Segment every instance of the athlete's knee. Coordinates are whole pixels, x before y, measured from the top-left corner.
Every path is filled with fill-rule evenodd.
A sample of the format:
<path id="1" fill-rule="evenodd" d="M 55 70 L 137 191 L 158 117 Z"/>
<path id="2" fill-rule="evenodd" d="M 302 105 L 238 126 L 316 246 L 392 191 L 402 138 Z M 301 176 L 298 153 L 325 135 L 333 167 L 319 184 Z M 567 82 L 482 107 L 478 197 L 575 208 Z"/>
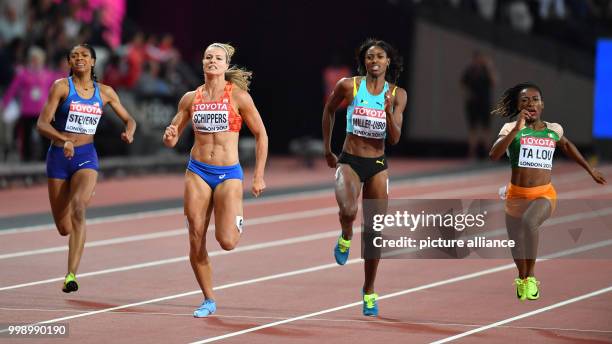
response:
<path id="1" fill-rule="evenodd" d="M 190 245 L 190 249 L 189 256 L 191 261 L 196 263 L 203 264 L 207 264 L 209 261 L 209 257 L 207 252 L 205 246 L 199 245 Z"/>
<path id="2" fill-rule="evenodd" d="M 78 221 L 85 221 L 86 207 L 87 206 L 85 201 L 79 198 L 76 198 L 71 201 L 72 213 L 74 219 Z"/>
<path id="3" fill-rule="evenodd" d="M 523 216 L 522 221 L 521 219 L 521 224 L 524 230 L 529 233 L 532 233 L 537 231 L 542 221 L 538 218 L 534 216 Z"/>
<path id="4" fill-rule="evenodd" d="M 340 210 L 339 213 L 340 220 L 343 222 L 353 222 L 355 219 L 357 215 L 358 208 L 356 204 L 351 204 L 347 202 L 339 205 Z"/>
<path id="5" fill-rule="evenodd" d="M 68 224 L 58 223 L 56 226 L 58 231 L 61 236 L 67 236 L 71 234 L 72 232 L 72 226 Z"/>
<path id="6" fill-rule="evenodd" d="M 239 235 L 234 235 L 236 236 L 228 237 L 229 236 L 218 237 L 217 240 L 222 249 L 226 251 L 230 251 L 234 249 L 237 245 L 239 240 Z"/>

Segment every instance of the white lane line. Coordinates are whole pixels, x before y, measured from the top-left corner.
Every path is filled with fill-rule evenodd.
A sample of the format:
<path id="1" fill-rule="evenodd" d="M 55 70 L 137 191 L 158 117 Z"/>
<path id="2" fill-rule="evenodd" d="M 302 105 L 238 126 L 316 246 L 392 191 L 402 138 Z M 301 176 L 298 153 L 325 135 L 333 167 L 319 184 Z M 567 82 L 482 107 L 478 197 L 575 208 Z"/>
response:
<path id="1" fill-rule="evenodd" d="M 209 252 L 209 257 L 252 251 L 287 245 L 312 241 L 339 236 L 339 230 L 333 230 L 320 233 L 278 240 L 255 244 L 240 246 L 231 251 L 227 251 L 221 250 Z M 79 279 L 94 276 L 145 268 L 175 263 L 179 262 L 188 261 L 188 255 L 178 257 L 119 267 L 78 274 Z M 4 291 L 9 290 L 56 282 L 63 281 L 65 277 L 57 277 L 49 279 L 2 287 L 0 287 L 0 291 Z M 362 229 L 355 227 L 353 232 L 359 233 Z"/>
<path id="2" fill-rule="evenodd" d="M 191 344 L 207 343 L 233 337 L 267 328 L 268 328 L 325 314 L 361 305 L 362 301 L 352 303 L 311 313 L 287 319 L 237 331 L 199 341 L 193 342 Z M 379 300 L 387 299 L 415 292 L 440 286 L 459 282 L 510 269 L 515 268 L 515 264 L 504 265 L 448 279 L 404 290 L 381 296 Z M 565 256 L 606 246 L 612 245 L 612 239 L 597 243 L 583 246 L 569 250 L 559 252 L 542 258 L 540 261 L 545 261 L 552 258 Z"/>
<path id="3" fill-rule="evenodd" d="M 339 234 L 337 230 L 322 233 L 279 240 L 270 242 L 241 246 L 231 251 L 213 251 L 208 254 L 212 256 L 262 249 L 289 244 L 318 240 L 324 238 L 334 237 Z M 188 260 L 188 256 L 182 256 L 173 258 L 154 261 L 143 263 L 79 274 L 79 278 L 94 276 L 118 272 L 140 269 L 180 262 Z M 612 214 L 612 207 L 595 210 L 589 213 L 579 213 L 551 219 L 545 222 L 541 227 L 545 227 L 569 222 Z M 62 281 L 65 277 L 58 277 L 49 279 L 1 287 L 0 291 L 2 291 Z M 505 228 L 499 228 L 487 233 L 490 235 L 500 235 L 505 233 Z M 391 254 L 393 255 L 416 251 L 416 249 L 403 249 Z M 354 227 L 354 233 L 360 233 L 361 227 Z"/>
<path id="4" fill-rule="evenodd" d="M 337 206 L 275 215 L 265 216 L 248 220 L 247 225 L 254 225 L 314 217 L 336 213 Z M 95 247 L 126 243 L 182 235 L 186 234 L 184 229 L 173 229 L 150 233 L 89 242 L 85 243 L 85 247 Z M 417 198 L 422 199 L 434 198 L 442 196 L 453 196 L 463 195 L 478 194 L 487 190 L 491 190 L 491 186 L 483 186 L 479 187 L 460 189 L 456 191 L 452 191 L 434 192 L 421 195 Z M 0 260 L 19 257 L 42 254 L 64 252 L 68 250 L 68 245 L 32 250 L 9 253 L 0 255 Z M 612 193 L 612 191 L 606 188 L 596 187 L 594 188 L 578 190 L 573 193 L 569 192 L 565 195 L 588 195 Z M 214 230 L 214 225 L 210 225 L 210 229 Z M 91 221 L 96 221 L 100 219 L 95 219 Z M 127 217 L 123 215 L 118 217 Z"/>
<path id="5" fill-rule="evenodd" d="M 337 206 L 332 207 L 322 208 L 317 209 L 260 217 L 247 220 L 246 226 L 272 223 L 298 219 L 308 218 L 331 214 L 339 212 Z M 187 234 L 186 228 L 180 228 L 178 229 L 167 230 L 144 234 L 120 237 L 117 238 L 86 242 L 85 248 L 96 247 L 140 241 L 156 239 Z M 68 251 L 68 245 L 58 246 L 40 249 L 16 252 L 0 255 L 0 260 L 5 259 L 28 256 L 41 254 L 54 253 Z M 210 224 L 209 230 L 214 230 L 214 224 Z"/>
<path id="6" fill-rule="evenodd" d="M 358 319 L 344 319 L 322 318 L 308 318 L 303 321 L 318 322 L 354 323 L 397 324 L 422 325 L 436 326 L 463 327 L 472 328 L 485 325 L 483 324 L 454 323 L 438 322 L 393 321 L 388 320 L 366 319 L 362 320 Z M 516 326 L 500 325 L 499 328 L 517 329 L 540 330 L 591 333 L 612 333 L 612 330 L 573 328 L 543 327 L 531 326 Z M 96 309 L 85 309 L 39 308 L 22 308 L 0 307 L 0 310 L 15 312 L 60 312 L 83 313 L 94 311 Z M 108 313 L 119 315 L 159 316 L 182 317 L 193 317 L 192 313 L 158 312 L 136 311 L 122 310 Z M 213 314 L 211 318 L 237 319 L 256 320 L 283 320 L 287 317 L 262 316 L 246 315 L 235 315 Z"/>
<path id="7" fill-rule="evenodd" d="M 469 171 L 450 175 L 436 176 L 428 176 L 395 182 L 391 181 L 391 185 L 395 187 L 402 187 L 414 185 L 422 186 L 427 185 L 437 184 L 445 182 L 454 182 L 471 179 L 479 176 L 483 171 Z M 87 221 L 87 225 L 99 224 L 103 223 L 147 218 L 161 216 L 181 214 L 184 211 L 182 207 L 152 211 L 137 212 L 130 214 L 108 216 L 98 217 Z M 281 195 L 269 196 L 259 199 L 248 199 L 244 201 L 245 205 L 253 203 L 258 205 L 270 203 L 281 203 L 289 200 L 293 201 L 321 197 L 327 195 L 333 195 L 333 189 L 327 190 L 319 190 L 299 192 Z M 53 223 L 39 225 L 12 228 L 0 230 L 0 235 L 15 234 L 35 231 L 56 229 Z M 501 166 L 500 168 L 490 169 L 489 171 L 497 172 L 502 170 Z M 568 173 L 568 175 L 574 175 L 578 176 L 578 173 Z"/>
<path id="8" fill-rule="evenodd" d="M 188 296 L 200 294 L 200 289 L 187 292 L 119 306 L 73 315 L 39 322 L 35 324 L 43 324 L 52 323 L 124 309 Z M 219 290 L 252 284 L 299 275 L 338 267 L 337 263 L 330 263 L 316 266 L 252 279 L 223 285 L 212 288 L 215 290 Z M 464 280 L 513 268 L 515 264 L 508 264 L 452 278 L 445 280 L 428 284 L 382 296 L 378 299 L 385 299 L 447 284 L 455 283 Z M 231 337 L 265 328 L 274 326 L 339 310 L 359 305 L 361 305 L 361 301 L 346 305 L 289 319 L 241 331 L 236 332 L 213 338 L 223 339 L 227 337 Z M 570 250 L 559 252 L 555 256 L 564 256 L 578 252 L 606 246 L 612 244 L 612 239 L 594 244 L 587 245 Z M 348 260 L 346 264 L 353 264 L 363 261 L 360 258 Z M 8 331 L 8 328 L 0 330 L 0 333 Z M 213 337 L 203 342 L 212 341 Z M 546 260 L 551 258 L 546 257 L 541 260 Z"/>
<path id="9" fill-rule="evenodd" d="M 593 297 L 599 295 L 612 291 L 612 286 L 601 289 L 576 297 L 562 301 L 546 307 L 540 308 L 530 312 L 525 313 L 481 327 L 450 337 L 448 337 L 431 343 L 433 344 L 440 344 L 452 341 L 477 333 L 515 321 L 545 312 Z"/>

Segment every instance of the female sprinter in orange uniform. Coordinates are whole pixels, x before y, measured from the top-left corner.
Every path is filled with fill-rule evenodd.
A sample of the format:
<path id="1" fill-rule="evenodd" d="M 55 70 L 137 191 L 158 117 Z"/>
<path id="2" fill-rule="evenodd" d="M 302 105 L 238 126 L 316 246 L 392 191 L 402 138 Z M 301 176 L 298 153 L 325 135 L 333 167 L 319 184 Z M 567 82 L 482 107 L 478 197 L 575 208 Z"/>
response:
<path id="1" fill-rule="evenodd" d="M 102 117 L 103 105 L 108 104 L 126 125 L 125 129 L 121 135 L 121 140 L 131 144 L 137 124 L 122 105 L 116 92 L 110 87 L 97 82 L 94 72 L 96 57 L 94 49 L 84 43 L 73 47 L 67 57 L 71 70 L 70 77 L 56 80 L 51 88 L 50 93 L 37 122 L 37 128 L 41 135 L 49 138 L 52 142 L 47 154 L 47 171 L 49 196 L 53 217 L 59 232 L 62 236 L 69 236 L 68 272 L 62 290 L 67 293 L 77 291 L 78 285 L 75 277 L 83 251 L 86 236 L 85 221 L 86 208 L 94 192 L 98 173 L 98 158 L 93 142 L 95 132 Z"/>
<path id="2" fill-rule="evenodd" d="M 166 129 L 163 138 L 164 144 L 169 147 L 175 146 L 181 133 L 190 121 L 196 136 L 185 176 L 184 209 L 188 225 L 190 245 L 190 261 L 197 280 L 204 295 L 204 300 L 199 308 L 194 311 L 194 317 L 206 317 L 217 310 L 213 291 L 211 266 L 206 248 L 206 234 L 212 211 L 215 215 L 215 237 L 224 250 L 232 250 L 238 243 L 243 227 L 242 185 L 243 173 L 239 163 L 238 150 L 239 133 L 243 119 L 256 139 L 256 160 L 252 190 L 253 195 L 258 197 L 265 188 L 264 178 L 264 169 L 267 156 L 268 139 L 264 125 L 248 91 L 251 73 L 228 64 L 235 50 L 230 44 L 213 43 L 206 48 L 203 59 L 204 84 L 193 91 L 187 92 L 179 102 L 178 111 L 171 123 Z"/>
<path id="3" fill-rule="evenodd" d="M 521 83 L 505 91 L 492 113 L 498 115 L 511 118 L 518 115 L 518 119 L 503 126 L 496 141 L 490 151 L 490 158 L 497 160 L 507 151 L 512 168 L 511 181 L 506 190 L 506 222 L 509 235 L 517 243 L 512 252 L 518 271 L 518 276 L 515 280 L 517 298 L 535 300 L 540 296 L 537 280 L 534 275 L 539 234 L 538 229 L 544 221 L 550 217 L 555 208 L 557 195 L 551 183 L 552 162 L 554 150 L 558 147 L 587 171 L 598 184 L 607 184 L 604 176 L 588 164 L 572 142 L 564 136 L 563 128 L 559 124 L 543 121 L 541 115 L 544 108 L 542 93 L 539 87 L 531 83 Z"/>
<path id="4" fill-rule="evenodd" d="M 329 167 L 336 169 L 335 178 L 335 193 L 339 209 L 339 216 L 342 232 L 334 248 L 334 254 L 337 264 L 344 265 L 348 258 L 353 232 L 352 228 L 357 214 L 359 196 L 363 187 L 363 199 L 388 200 L 388 181 L 387 162 L 384 154 L 386 136 L 390 144 L 397 144 L 401 134 L 403 115 L 407 100 L 406 91 L 395 84 L 402 69 L 402 59 L 391 45 L 381 40 L 369 39 L 361 45 L 357 56 L 360 76 L 340 79 L 326 104 L 323 112 L 322 125 L 326 161 Z M 364 266 L 365 279 L 362 291 L 363 297 L 363 315 L 374 316 L 378 315 L 377 295 L 374 291 L 374 285 L 379 259 L 366 258 Z M 347 110 L 347 131 L 342 152 L 338 158 L 331 150 L 331 137 L 336 111 L 344 99 L 350 104 Z"/>

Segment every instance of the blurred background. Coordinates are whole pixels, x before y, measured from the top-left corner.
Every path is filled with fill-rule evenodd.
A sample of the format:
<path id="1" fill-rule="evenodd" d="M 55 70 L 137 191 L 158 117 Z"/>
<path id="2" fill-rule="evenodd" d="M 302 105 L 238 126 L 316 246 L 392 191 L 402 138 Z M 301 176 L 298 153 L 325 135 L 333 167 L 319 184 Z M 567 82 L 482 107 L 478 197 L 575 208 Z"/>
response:
<path id="1" fill-rule="evenodd" d="M 593 161 L 612 158 L 612 0 L 447 0 L 229 1 L 63 0 L 0 0 L 0 187 L 45 181 L 44 157 L 48 143 L 36 133 L 35 123 L 52 81 L 69 75 L 65 55 L 74 44 L 86 42 L 95 47 L 97 57 L 95 72 L 99 81 L 112 86 L 119 94 L 122 102 L 139 124 L 134 144 L 127 146 L 119 140 L 122 125 L 108 106 L 95 138 L 103 175 L 183 170 L 193 138 L 188 129 L 174 151 L 161 144 L 162 131 L 174 115 L 181 95 L 203 83 L 201 60 L 204 48 L 212 42 L 228 42 L 238 48 L 232 62 L 254 71 L 251 94 L 263 118 L 270 138 L 270 154 L 274 157 L 293 157 L 306 169 L 321 161 L 321 118 L 324 101 L 339 78 L 356 74 L 355 51 L 366 38 L 375 37 L 393 44 L 404 58 L 404 70 L 398 84 L 407 90 L 408 99 L 401 142 L 387 150 L 390 156 L 413 158 L 443 158 L 483 160 L 504 121 L 489 115 L 489 111 L 504 90 L 522 81 L 531 81 L 542 87 L 545 104 L 544 120 L 563 124 L 567 136 Z M 333 141 L 334 152 L 339 153 L 344 137 L 346 111 L 340 110 L 336 117 Z M 246 127 L 241 134 L 241 160 L 244 165 L 252 164 L 254 144 Z"/>

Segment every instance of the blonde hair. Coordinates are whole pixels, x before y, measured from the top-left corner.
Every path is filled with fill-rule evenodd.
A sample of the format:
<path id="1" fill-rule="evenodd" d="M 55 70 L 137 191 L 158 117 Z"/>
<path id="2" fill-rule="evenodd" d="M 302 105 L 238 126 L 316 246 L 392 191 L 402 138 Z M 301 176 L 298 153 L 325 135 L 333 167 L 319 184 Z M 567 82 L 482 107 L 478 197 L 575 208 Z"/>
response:
<path id="1" fill-rule="evenodd" d="M 248 92 L 251 81 L 252 76 L 252 72 L 240 67 L 234 65 L 229 67 L 225 74 L 225 80 L 228 81 L 242 89 Z M 212 47 L 216 47 L 220 48 L 225 51 L 226 55 L 226 60 L 229 66 L 232 57 L 236 50 L 234 47 L 229 44 L 225 43 L 211 43 L 206 49 L 206 50 Z"/>

